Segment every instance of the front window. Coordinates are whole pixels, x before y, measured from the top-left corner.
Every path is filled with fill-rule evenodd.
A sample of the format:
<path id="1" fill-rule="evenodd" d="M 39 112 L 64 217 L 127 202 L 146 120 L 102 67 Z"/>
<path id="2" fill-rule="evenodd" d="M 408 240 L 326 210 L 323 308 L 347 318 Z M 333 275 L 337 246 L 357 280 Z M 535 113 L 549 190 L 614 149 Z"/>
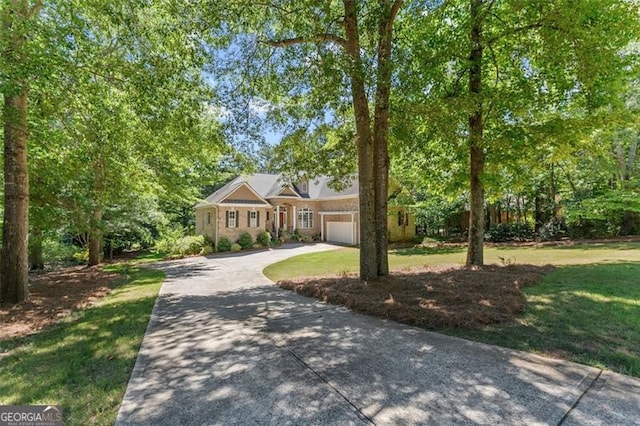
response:
<path id="1" fill-rule="evenodd" d="M 298 227 L 302 228 L 303 229 L 313 228 L 313 211 L 307 208 L 303 208 L 298 211 Z"/>
<path id="2" fill-rule="evenodd" d="M 237 225 L 237 211 L 232 210 L 227 212 L 228 216 L 228 227 L 231 228 L 235 228 Z"/>
<path id="3" fill-rule="evenodd" d="M 409 224 L 409 219 L 408 214 L 403 211 L 398 211 L 398 226 L 408 226 Z"/>
<path id="4" fill-rule="evenodd" d="M 255 211 L 250 211 L 249 214 L 249 227 L 254 228 L 255 228 L 258 226 L 257 221 L 257 212 Z"/>

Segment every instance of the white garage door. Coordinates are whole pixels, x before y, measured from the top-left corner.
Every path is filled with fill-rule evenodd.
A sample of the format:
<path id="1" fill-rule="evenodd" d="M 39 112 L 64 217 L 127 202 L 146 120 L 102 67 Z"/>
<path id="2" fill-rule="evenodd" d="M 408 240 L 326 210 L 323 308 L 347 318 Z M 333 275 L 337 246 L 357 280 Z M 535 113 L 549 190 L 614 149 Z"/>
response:
<path id="1" fill-rule="evenodd" d="M 327 241 L 341 243 L 351 245 L 356 244 L 354 243 L 353 226 L 353 222 L 327 222 Z"/>

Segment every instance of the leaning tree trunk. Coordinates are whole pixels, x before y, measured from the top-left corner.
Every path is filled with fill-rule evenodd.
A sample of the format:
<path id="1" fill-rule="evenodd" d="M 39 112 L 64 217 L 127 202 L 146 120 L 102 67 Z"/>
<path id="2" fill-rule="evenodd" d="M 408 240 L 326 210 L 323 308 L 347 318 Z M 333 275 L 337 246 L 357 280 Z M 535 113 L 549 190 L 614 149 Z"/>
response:
<path id="1" fill-rule="evenodd" d="M 471 43 L 470 64 L 469 89 L 474 108 L 469 117 L 470 170 L 470 210 L 468 246 L 466 266 L 483 266 L 483 249 L 485 225 L 484 210 L 484 204 L 485 198 L 482 178 L 485 162 L 485 157 L 483 145 L 483 122 L 482 87 L 482 59 L 483 55 L 482 26 L 482 20 L 480 13 L 483 4 L 483 0 L 471 0 L 471 26 L 470 39 Z"/>
<path id="2" fill-rule="evenodd" d="M 376 245 L 376 206 L 375 202 L 376 192 L 376 184 L 374 162 L 374 144 L 371 132 L 371 123 L 368 102 L 365 89 L 364 76 L 360 54 L 357 7 L 355 0 L 344 0 L 345 17 L 344 22 L 346 39 L 345 49 L 352 62 L 349 71 L 356 126 L 356 132 L 358 156 L 359 188 L 360 270 L 360 280 L 365 281 L 376 279 L 378 275 L 378 263 Z"/>
<path id="3" fill-rule="evenodd" d="M 28 300 L 28 220 L 29 186 L 27 159 L 27 110 L 28 90 L 24 82 L 20 91 L 16 94 L 4 94 L 4 216 L 2 242 L 2 248 L 0 256 L 0 275 L 2 282 L 0 290 L 0 298 L 3 302 L 18 303 Z"/>

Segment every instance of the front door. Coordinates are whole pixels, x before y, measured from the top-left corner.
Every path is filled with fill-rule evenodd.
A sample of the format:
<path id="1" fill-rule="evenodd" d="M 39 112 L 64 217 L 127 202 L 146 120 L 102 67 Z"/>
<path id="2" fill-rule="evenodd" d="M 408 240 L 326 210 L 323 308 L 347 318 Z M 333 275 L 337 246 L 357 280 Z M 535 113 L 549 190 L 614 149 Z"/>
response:
<path id="1" fill-rule="evenodd" d="M 287 229 L 287 212 L 285 208 L 281 207 L 280 208 L 279 213 L 278 224 L 278 228 L 283 230 L 286 231 Z"/>

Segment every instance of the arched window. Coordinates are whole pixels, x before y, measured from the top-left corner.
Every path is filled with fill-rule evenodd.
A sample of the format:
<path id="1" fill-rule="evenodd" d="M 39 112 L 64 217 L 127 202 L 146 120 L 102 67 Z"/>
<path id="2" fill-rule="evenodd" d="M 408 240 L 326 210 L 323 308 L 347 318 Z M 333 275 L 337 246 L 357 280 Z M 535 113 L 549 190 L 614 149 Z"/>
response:
<path id="1" fill-rule="evenodd" d="M 313 211 L 308 208 L 303 208 L 298 211 L 297 226 L 302 229 L 313 228 Z"/>

